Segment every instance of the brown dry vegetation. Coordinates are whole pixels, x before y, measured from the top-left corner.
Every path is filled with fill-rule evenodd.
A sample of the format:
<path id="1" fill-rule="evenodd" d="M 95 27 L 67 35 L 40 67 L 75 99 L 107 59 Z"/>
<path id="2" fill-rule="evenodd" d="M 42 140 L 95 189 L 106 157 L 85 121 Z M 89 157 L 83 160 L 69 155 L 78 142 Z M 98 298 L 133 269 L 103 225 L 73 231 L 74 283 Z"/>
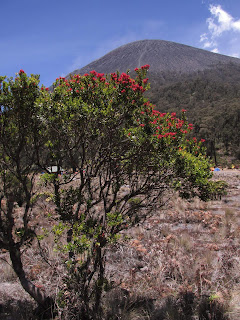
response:
<path id="1" fill-rule="evenodd" d="M 185 201 L 173 195 L 164 208 L 150 217 L 146 219 L 144 223 L 122 233 L 120 240 L 117 244 L 111 246 L 106 253 L 106 269 L 108 279 L 116 288 L 106 294 L 104 307 L 109 319 L 223 319 L 240 320 L 240 314 L 240 170 L 224 170 L 214 173 L 214 178 L 224 180 L 229 184 L 228 195 L 220 199 L 205 203 L 196 198 L 189 202 Z M 23 252 L 24 264 L 28 275 L 32 281 L 52 295 L 57 296 L 62 287 L 62 280 L 65 272 L 60 253 L 54 250 L 54 238 L 50 232 L 41 242 L 41 247 L 37 241 Z M 2 251 L 0 255 L 0 319 L 30 319 L 35 305 L 21 287 L 11 267 L 9 258 L 7 253 Z M 54 213 L 51 200 L 46 196 L 38 200 L 38 207 L 32 214 L 34 223 L 39 231 L 43 227 L 47 229 L 54 224 Z M 203 318 L 190 318 L 193 308 L 197 308 Z M 215 309 L 211 316 L 208 310 L 205 317 L 201 308 L 206 310 Z M 54 319 L 60 319 L 61 306 L 59 306 L 59 315 Z M 186 314 L 181 317 L 180 312 Z"/>

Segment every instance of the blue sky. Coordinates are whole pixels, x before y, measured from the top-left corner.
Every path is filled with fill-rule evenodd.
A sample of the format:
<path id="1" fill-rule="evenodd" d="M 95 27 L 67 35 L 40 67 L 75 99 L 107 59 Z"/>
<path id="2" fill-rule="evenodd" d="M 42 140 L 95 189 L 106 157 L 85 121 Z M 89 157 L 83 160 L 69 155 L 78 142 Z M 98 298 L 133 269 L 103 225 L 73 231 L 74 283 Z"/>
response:
<path id="1" fill-rule="evenodd" d="M 119 1 L 109 0 L 73 0 L 69 1 L 57 0 L 0 0 L 1 25 L 0 30 L 0 75 L 14 76 L 21 68 L 28 73 L 40 74 L 41 83 L 48 86 L 59 76 L 63 76 L 76 69 L 82 67 L 112 50 L 122 45 L 133 41 L 147 39 L 157 39 L 173 41 L 223 54 L 240 57 L 240 0 L 219 0 L 215 1 L 207 0 L 123 0 Z"/>

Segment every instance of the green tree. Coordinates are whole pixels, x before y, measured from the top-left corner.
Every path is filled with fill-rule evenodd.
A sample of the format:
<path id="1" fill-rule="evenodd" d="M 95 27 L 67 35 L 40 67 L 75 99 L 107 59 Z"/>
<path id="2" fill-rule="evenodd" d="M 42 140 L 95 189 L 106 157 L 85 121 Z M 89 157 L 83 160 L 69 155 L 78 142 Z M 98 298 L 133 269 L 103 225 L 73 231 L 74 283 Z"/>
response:
<path id="1" fill-rule="evenodd" d="M 45 305 L 48 300 L 44 293 L 31 282 L 27 277 L 23 265 L 21 251 L 25 246 L 30 244 L 34 236 L 34 230 L 30 225 L 30 218 L 32 207 L 31 201 L 33 196 L 34 179 L 37 172 L 34 166 L 37 159 L 36 154 L 39 148 L 38 121 L 38 113 L 35 101 L 39 94 L 39 77 L 32 75 L 28 78 L 22 69 L 15 78 L 5 81 L 5 77 L 0 77 L 0 104 L 1 108 L 0 123 L 0 196 L 1 203 L 0 210 L 0 247 L 8 251 L 12 262 L 12 266 L 18 277 L 23 287 L 40 305 Z M 16 223 L 16 220 L 21 221 L 21 223 Z"/>
<path id="2" fill-rule="evenodd" d="M 68 275 L 65 290 L 70 291 L 67 307 L 79 305 L 79 314 L 89 319 L 101 317 L 101 296 L 106 283 L 104 272 L 105 252 L 108 244 L 116 240 L 120 231 L 141 221 L 148 215 L 162 205 L 163 196 L 171 189 L 178 189 L 183 197 L 198 195 L 206 200 L 209 195 L 210 187 L 208 180 L 211 176 L 209 164 L 202 147 L 202 142 L 188 141 L 186 137 L 193 127 L 186 122 L 184 109 L 180 120 L 175 113 L 167 114 L 158 112 L 142 94 L 148 87 L 146 75 L 149 66 L 144 66 L 140 69 L 136 69 L 137 77 L 133 79 L 127 74 L 114 73 L 107 77 L 94 71 L 82 76 L 77 75 L 69 79 L 61 78 L 56 80 L 52 94 L 43 87 L 42 93 L 37 102 L 41 107 L 42 130 L 48 151 L 44 157 L 39 158 L 38 162 L 46 172 L 50 162 L 59 168 L 63 167 L 68 171 L 72 168 L 77 171 L 71 174 L 67 173 L 61 176 L 47 173 L 46 180 L 54 195 L 54 200 L 60 223 L 54 227 L 58 246 L 67 254 Z"/>
<path id="3" fill-rule="evenodd" d="M 46 173 L 41 177 L 51 192 L 58 220 L 53 229 L 56 239 L 56 246 L 66 254 L 64 262 L 67 267 L 64 290 L 68 291 L 65 309 L 66 314 L 72 306 L 79 317 L 86 319 L 101 319 L 101 300 L 103 292 L 108 285 L 105 275 L 105 255 L 108 245 L 117 240 L 120 231 L 140 222 L 162 205 L 163 195 L 167 195 L 172 189 L 178 190 L 183 197 L 198 196 L 206 200 L 214 189 L 214 185 L 208 181 L 211 175 L 207 158 L 201 141 L 186 139 L 193 126 L 186 121 L 184 109 L 180 119 L 173 113 L 162 113 L 155 110 L 153 105 L 142 95 L 148 87 L 147 71 L 148 65 L 136 70 L 137 75 L 134 80 L 127 74 L 112 73 L 109 77 L 94 71 L 82 76 L 77 75 L 70 79 L 61 78 L 56 80 L 52 93 L 46 87 L 38 88 L 38 77 L 34 76 L 28 77 L 22 70 L 14 81 L 1 78 L 1 88 L 0 103 L 2 107 L 0 144 L 1 160 L 1 188 L 0 245 L 9 251 L 13 266 L 23 286 L 39 304 L 45 304 L 47 297 L 26 279 L 21 259 L 21 247 L 32 242 L 34 232 L 29 224 L 31 210 L 34 205 L 34 178 L 40 169 Z M 16 203 L 23 205 L 23 223 L 20 229 L 16 227 Z M 57 172 L 51 173 L 50 166 L 57 166 Z M 66 171 L 61 175 L 61 168 Z"/>

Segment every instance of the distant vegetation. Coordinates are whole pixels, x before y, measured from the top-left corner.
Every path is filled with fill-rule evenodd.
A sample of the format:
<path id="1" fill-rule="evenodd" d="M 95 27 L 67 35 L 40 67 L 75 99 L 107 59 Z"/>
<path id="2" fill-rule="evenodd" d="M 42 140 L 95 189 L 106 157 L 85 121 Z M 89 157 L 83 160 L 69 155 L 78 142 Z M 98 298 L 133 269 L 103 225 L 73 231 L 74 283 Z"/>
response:
<path id="1" fill-rule="evenodd" d="M 212 69 L 201 71 L 188 75 L 182 75 L 181 77 L 177 74 L 172 73 L 168 74 L 162 74 L 161 78 L 153 74 L 150 75 L 151 83 L 151 89 L 147 95 L 160 111 L 170 112 L 178 110 L 178 112 L 183 108 L 187 110 L 187 114 L 189 121 L 193 122 L 194 126 L 193 134 L 200 139 L 202 138 L 206 139 L 206 145 L 208 150 L 208 154 L 215 160 L 216 164 L 223 163 L 224 156 L 232 156 L 236 159 L 240 160 L 240 66 L 231 63 L 226 65 L 220 65 Z"/>

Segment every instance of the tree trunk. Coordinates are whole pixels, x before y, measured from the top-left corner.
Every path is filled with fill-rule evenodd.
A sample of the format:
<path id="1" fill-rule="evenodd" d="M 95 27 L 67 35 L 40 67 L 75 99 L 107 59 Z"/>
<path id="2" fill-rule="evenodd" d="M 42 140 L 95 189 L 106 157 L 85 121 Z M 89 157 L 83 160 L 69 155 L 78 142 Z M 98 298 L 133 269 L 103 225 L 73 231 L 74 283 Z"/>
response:
<path id="1" fill-rule="evenodd" d="M 13 268 L 20 281 L 21 284 L 25 291 L 29 293 L 30 295 L 37 303 L 45 308 L 46 304 L 50 307 L 51 298 L 47 297 L 45 293 L 34 285 L 26 276 L 23 266 L 21 258 L 21 253 L 19 245 L 14 241 L 13 236 L 14 221 L 13 214 L 14 202 L 12 199 L 8 199 L 7 204 L 7 218 L 8 224 L 6 232 L 8 240 L 8 249 L 10 256 Z"/>
<path id="2" fill-rule="evenodd" d="M 24 271 L 21 259 L 21 254 L 20 249 L 15 246 L 11 246 L 9 249 L 9 252 L 12 263 L 13 268 L 19 279 L 22 286 L 39 305 L 44 306 L 49 303 L 51 299 L 41 290 L 34 285 L 29 279 L 28 280 Z"/>

